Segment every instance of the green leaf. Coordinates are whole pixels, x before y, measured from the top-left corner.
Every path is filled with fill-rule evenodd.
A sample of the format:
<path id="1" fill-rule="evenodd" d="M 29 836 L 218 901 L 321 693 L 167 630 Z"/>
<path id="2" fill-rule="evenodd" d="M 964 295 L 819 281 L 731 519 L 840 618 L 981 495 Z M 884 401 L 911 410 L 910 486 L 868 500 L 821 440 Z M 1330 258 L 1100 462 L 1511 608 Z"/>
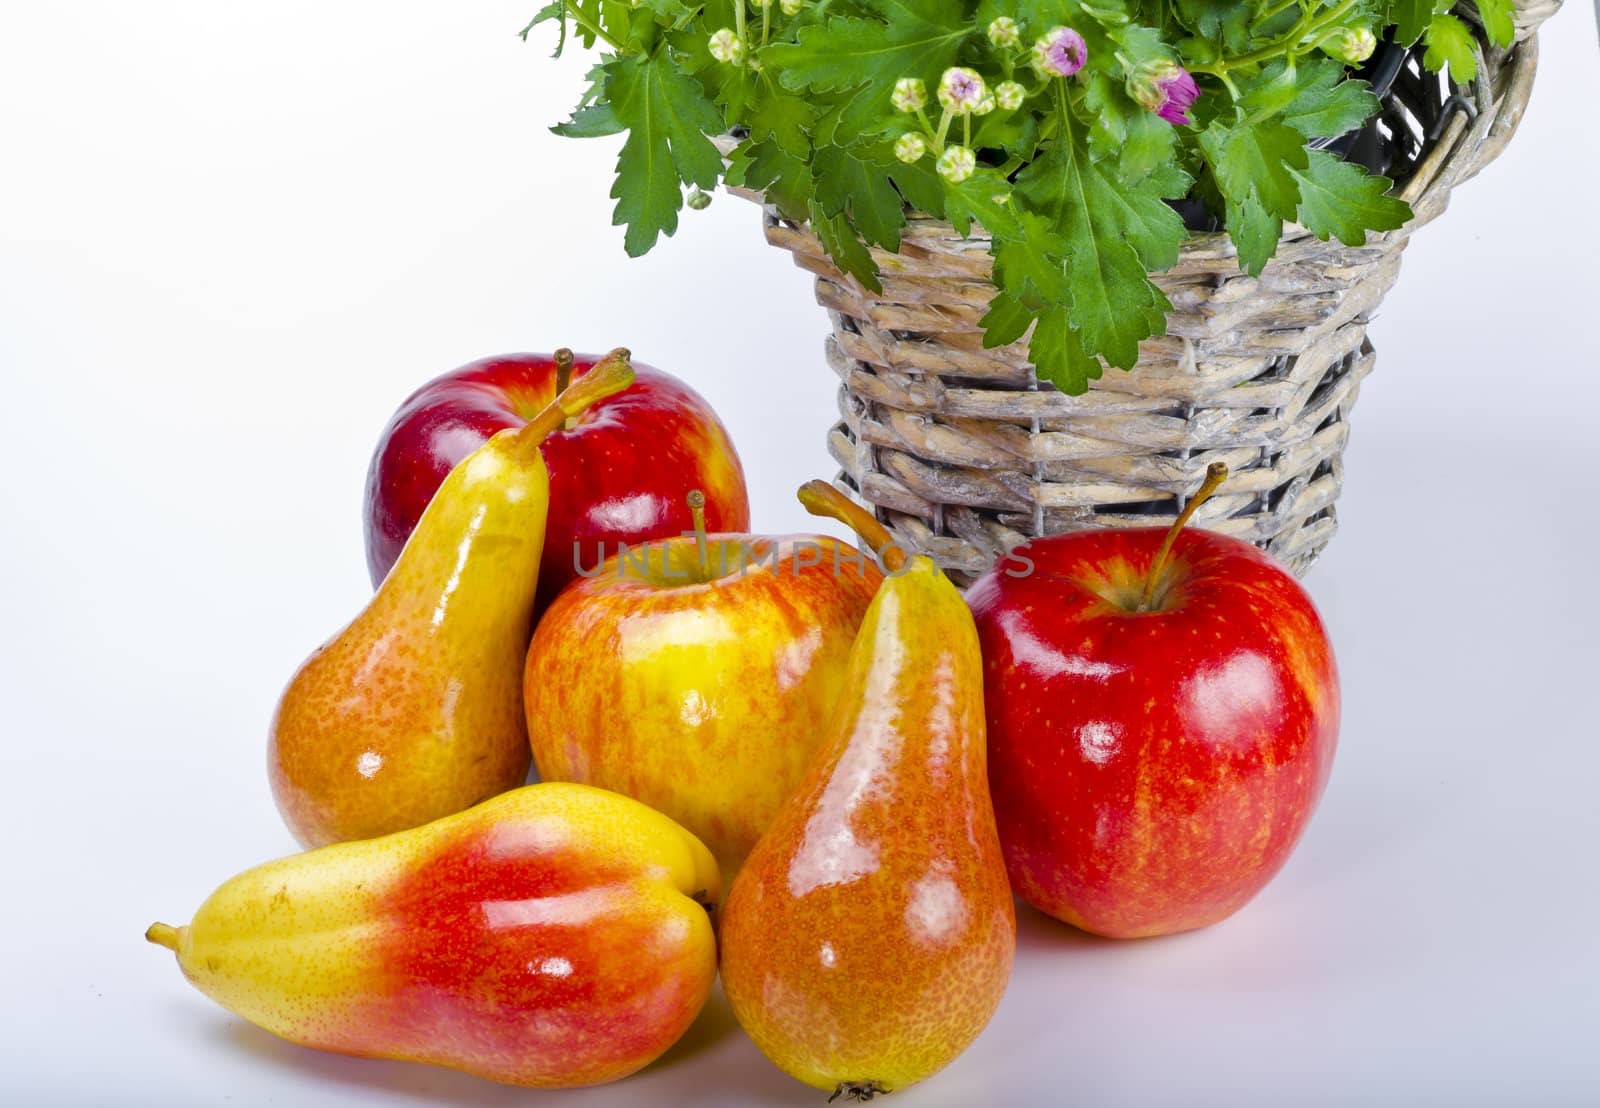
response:
<path id="1" fill-rule="evenodd" d="M 681 0 L 639 0 L 638 6 L 647 9 L 663 19 L 669 21 L 674 21 L 687 14 L 691 11 L 690 7 Z"/>
<path id="2" fill-rule="evenodd" d="M 592 48 L 597 40 L 596 34 L 590 27 L 598 25 L 601 21 L 601 0 L 565 0 L 562 15 L 564 25 L 566 12 L 576 12 L 583 17 L 584 22 L 580 23 L 575 19 L 573 32 L 585 48 Z"/>
<path id="3" fill-rule="evenodd" d="M 770 139 L 786 153 L 798 158 L 810 158 L 812 147 L 810 133 L 817 120 L 817 109 L 804 99 L 769 89 L 750 102 L 744 120 L 756 142 Z"/>
<path id="4" fill-rule="evenodd" d="M 819 147 L 832 144 L 844 146 L 852 145 L 866 134 L 880 130 L 890 118 L 884 106 L 883 88 L 873 85 L 864 85 L 854 90 L 840 94 L 832 105 L 822 112 L 813 131 L 813 143 Z"/>
<path id="5" fill-rule="evenodd" d="M 1412 215 L 1407 203 L 1387 194 L 1391 184 L 1388 179 L 1367 174 L 1362 168 L 1323 151 L 1311 151 L 1307 169 L 1294 172 L 1300 184 L 1301 200 L 1298 215 L 1299 222 L 1325 241 L 1331 235 L 1349 246 L 1364 245 L 1368 231 L 1385 231 L 1400 228 Z"/>
<path id="6" fill-rule="evenodd" d="M 1025 210 L 1016 214 L 1020 230 L 1016 236 L 995 240 L 993 250 L 997 283 L 1037 313 L 1070 297 L 1066 260 L 1068 245 L 1043 216 Z"/>
<path id="7" fill-rule="evenodd" d="M 866 288 L 874 292 L 882 292 L 877 268 L 867 247 L 856 234 L 843 214 L 829 216 L 813 201 L 810 212 L 810 224 L 830 258 L 841 270 L 853 276 Z"/>
<path id="8" fill-rule="evenodd" d="M 1435 16 L 1424 35 L 1427 45 L 1423 60 L 1426 67 L 1435 72 L 1447 68 L 1451 80 L 1458 84 L 1464 84 L 1473 80 L 1477 72 L 1475 41 L 1471 32 L 1461 20 L 1451 14 Z"/>
<path id="9" fill-rule="evenodd" d="M 914 164 L 896 163 L 890 171 L 890 176 L 900 194 L 911 207 L 917 211 L 938 218 L 946 218 L 946 183 L 934 172 L 932 159 L 925 159 Z"/>
<path id="10" fill-rule="evenodd" d="M 1515 39 L 1515 7 L 1514 0 L 1477 0 L 1479 14 L 1491 44 L 1500 47 L 1509 47 Z"/>
<path id="11" fill-rule="evenodd" d="M 778 71 L 781 83 L 792 90 L 809 89 L 815 92 L 840 91 L 867 84 L 876 90 L 886 111 L 890 86 L 899 77 L 918 75 L 931 80 L 954 61 L 962 42 L 974 32 L 958 0 L 878 0 L 877 6 L 890 21 L 886 23 L 861 17 L 835 16 L 825 23 L 801 28 L 794 43 L 769 46 L 763 53 L 764 63 Z"/>
<path id="12" fill-rule="evenodd" d="M 549 129 L 556 134 L 566 137 L 600 137 L 618 133 L 626 128 L 617 118 L 609 102 L 577 108 L 568 122 L 556 125 Z"/>
<path id="13" fill-rule="evenodd" d="M 1294 219 L 1299 203 L 1298 180 L 1293 171 L 1306 169 L 1307 159 L 1304 135 L 1285 124 L 1239 122 L 1231 126 L 1219 120 L 1211 125 L 1201 136 L 1200 141 L 1223 193 L 1230 201 L 1239 202 L 1252 195 L 1273 215 L 1286 219 Z"/>
<path id="14" fill-rule="evenodd" d="M 729 159 L 727 183 L 763 192 L 767 200 L 775 205 L 785 217 L 799 222 L 808 218 L 814 182 L 807 163 L 786 153 L 771 140 L 764 142 L 746 142 L 737 147 Z"/>
<path id="15" fill-rule="evenodd" d="M 1432 21 L 1435 7 L 1435 0 L 1393 0 L 1390 17 L 1395 24 L 1395 39 L 1400 45 L 1408 47 L 1416 43 L 1422 36 Z"/>
<path id="16" fill-rule="evenodd" d="M 899 231 L 905 224 L 904 201 L 890 182 L 889 173 L 894 165 L 901 164 L 891 160 L 878 160 L 835 146 L 828 146 L 817 151 L 812 161 L 812 170 L 815 180 L 815 200 L 825 215 L 848 214 L 852 225 L 867 241 L 892 252 L 899 250 Z"/>
<path id="17" fill-rule="evenodd" d="M 1205 38 L 1218 41 L 1231 53 L 1243 52 L 1249 45 L 1253 5 L 1236 0 L 1176 0 L 1174 6 L 1184 24 Z"/>
<path id="18" fill-rule="evenodd" d="M 1010 184 L 995 171 L 986 167 L 976 171 L 966 180 L 957 184 L 944 184 L 946 217 L 963 237 L 970 236 L 972 225 L 977 223 L 994 239 L 1015 239 L 1023 234 L 1016 212 L 1009 202 Z"/>
<path id="19" fill-rule="evenodd" d="M 1035 313 L 1010 292 L 1000 289 L 992 299 L 985 314 L 979 322 L 984 329 L 983 347 L 993 348 L 1010 344 L 1022 338 L 1035 319 Z"/>
<path id="20" fill-rule="evenodd" d="M 1139 341 L 1164 331 L 1167 299 L 1149 279 L 1147 270 L 1175 260 L 1183 235 L 1182 221 L 1164 204 L 1154 181 L 1136 187 L 1122 184 L 1091 160 L 1084 141 L 1075 133 L 1059 137 L 1017 176 L 1017 189 L 1032 209 L 1048 216 L 1062 238 L 1067 266 L 1067 298 L 1072 328 L 1084 353 L 1094 354 L 1119 367 L 1130 368 L 1137 362 Z M 1060 355 L 1071 348 L 1053 339 L 1046 342 L 1058 365 L 1068 364 Z M 1152 256 L 1148 267 L 1140 256 L 1147 252 Z"/>
<path id="21" fill-rule="evenodd" d="M 1227 201 L 1226 222 L 1230 237 L 1236 246 L 1240 269 L 1252 276 L 1259 276 L 1275 252 L 1282 235 L 1283 221 L 1268 212 L 1252 194 L 1239 202 Z"/>
<path id="22" fill-rule="evenodd" d="M 1306 137 L 1336 137 L 1362 127 L 1379 108 L 1379 101 L 1365 81 L 1346 78 L 1344 65 L 1328 59 L 1302 61 L 1299 67 L 1299 91 L 1284 110 L 1283 121 Z"/>
<path id="23" fill-rule="evenodd" d="M 1087 391 L 1089 380 L 1101 378 L 1103 371 L 1100 361 L 1087 350 L 1080 335 L 1072 325 L 1072 317 L 1064 307 L 1053 307 L 1039 316 L 1029 347 L 1029 358 L 1038 377 L 1051 383 L 1067 395 L 1080 395 Z"/>
<path id="24" fill-rule="evenodd" d="M 1297 96 L 1301 88 L 1298 66 L 1292 70 L 1281 60 L 1266 64 L 1260 72 L 1239 82 L 1240 93 L 1238 107 L 1242 113 L 1257 120 L 1278 116 Z"/>
<path id="25" fill-rule="evenodd" d="M 681 183 L 712 190 L 716 185 L 722 169 L 721 155 L 705 135 L 721 130 L 721 117 L 696 82 L 679 71 L 665 55 L 620 57 L 607 64 L 606 94 L 618 121 L 630 131 L 618 159 L 617 180 L 610 194 L 617 200 L 613 223 L 626 224 L 625 247 L 632 257 L 646 253 L 662 234 L 672 235 L 682 203 Z"/>
<path id="26" fill-rule="evenodd" d="M 537 12 L 532 19 L 519 33 L 519 37 L 525 42 L 533 28 L 546 21 L 555 20 L 559 24 L 558 40 L 551 57 L 560 59 L 564 49 L 567 32 L 565 15 L 566 11 L 564 0 L 553 0 Z"/>

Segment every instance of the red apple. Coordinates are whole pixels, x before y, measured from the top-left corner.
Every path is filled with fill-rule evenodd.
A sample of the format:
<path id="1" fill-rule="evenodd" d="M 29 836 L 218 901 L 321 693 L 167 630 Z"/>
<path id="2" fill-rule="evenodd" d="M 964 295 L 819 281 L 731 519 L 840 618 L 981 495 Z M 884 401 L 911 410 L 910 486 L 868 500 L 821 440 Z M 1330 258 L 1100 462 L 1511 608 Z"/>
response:
<path id="1" fill-rule="evenodd" d="M 1209 531 L 1182 531 L 1158 577 L 1150 610 L 1139 610 L 1141 593 L 1167 529 L 1081 531 L 1026 543 L 969 591 L 985 659 L 990 781 L 1000 833 L 1012 885 L 1030 905 L 1087 931 L 1118 938 L 1158 935 L 1201 927 L 1229 916 L 1253 897 L 1281 869 L 1312 815 L 1330 773 L 1340 716 L 1335 659 L 1316 609 L 1300 585 L 1272 558 L 1250 544 Z"/>
<path id="2" fill-rule="evenodd" d="M 634 546 L 646 539 L 683 533 L 693 526 L 685 495 L 692 489 L 704 490 L 707 526 L 736 532 L 749 527 L 749 507 L 742 466 L 726 431 L 708 404 L 681 380 L 636 361 L 634 385 L 601 402 L 544 441 L 542 452 L 552 481 L 538 600 L 541 609 L 576 576 L 575 562 L 590 570 L 621 541 Z M 390 420 L 374 452 L 367 479 L 365 525 L 369 569 L 375 587 L 384 578 L 443 479 L 456 464 L 501 429 L 521 427 L 556 396 L 561 369 L 556 355 L 513 354 L 479 360 L 440 376 L 414 392 Z M 598 356 L 575 355 L 570 372 L 581 376 L 598 361 Z"/>

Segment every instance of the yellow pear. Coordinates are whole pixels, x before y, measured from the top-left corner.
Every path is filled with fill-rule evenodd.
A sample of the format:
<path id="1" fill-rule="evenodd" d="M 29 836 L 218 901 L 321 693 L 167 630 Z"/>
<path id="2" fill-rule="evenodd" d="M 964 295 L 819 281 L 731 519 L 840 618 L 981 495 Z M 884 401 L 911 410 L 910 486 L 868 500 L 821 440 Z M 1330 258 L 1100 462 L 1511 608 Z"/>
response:
<path id="1" fill-rule="evenodd" d="M 360 615 L 302 665 L 283 694 L 269 736 L 269 770 L 279 810 L 298 841 L 307 846 L 372 837 L 430 822 L 524 783 L 530 760 L 521 696 L 522 667 L 531 631 L 549 498 L 549 477 L 539 446 L 546 436 L 594 402 L 626 388 L 634 379 L 627 350 L 616 350 L 575 380 L 539 416 L 522 428 L 501 432 L 454 468 L 434 496 L 389 574 Z"/>

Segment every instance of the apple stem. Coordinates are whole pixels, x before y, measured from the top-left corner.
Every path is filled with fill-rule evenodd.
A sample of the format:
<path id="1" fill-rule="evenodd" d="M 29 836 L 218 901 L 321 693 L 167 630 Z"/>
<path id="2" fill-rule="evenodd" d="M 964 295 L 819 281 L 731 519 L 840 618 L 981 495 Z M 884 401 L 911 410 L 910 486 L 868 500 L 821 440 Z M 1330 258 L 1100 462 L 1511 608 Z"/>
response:
<path id="1" fill-rule="evenodd" d="M 631 352 L 625 348 L 617 348 L 610 352 L 583 375 L 562 388 L 556 398 L 515 435 L 515 444 L 530 449 L 536 449 L 550 434 L 564 426 L 567 420 L 580 414 L 593 404 L 628 387 L 634 381 L 634 372 L 630 362 Z"/>
<path id="2" fill-rule="evenodd" d="M 566 390 L 570 382 L 574 363 L 574 352 L 569 348 L 564 347 L 555 351 L 554 358 L 556 369 L 556 390 L 558 394 Z"/>
<path id="3" fill-rule="evenodd" d="M 705 509 L 705 495 L 701 489 L 693 489 L 687 495 L 686 500 L 691 512 L 698 552 L 700 570 L 702 575 L 708 574 L 708 544 Z"/>
<path id="4" fill-rule="evenodd" d="M 1149 611 L 1153 602 L 1157 586 L 1172 548 L 1179 534 L 1201 506 L 1221 485 L 1229 477 L 1226 463 L 1214 462 L 1208 466 L 1204 482 L 1182 510 L 1169 529 L 1156 553 L 1147 576 L 1137 610 L 1141 612 Z"/>
<path id="5" fill-rule="evenodd" d="M 807 511 L 814 515 L 839 520 L 854 530 L 882 561 L 886 569 L 893 573 L 900 571 L 908 561 L 907 554 L 897 543 L 886 527 L 867 510 L 854 502 L 827 481 L 813 480 L 804 484 L 798 491 L 798 498 Z"/>
<path id="6" fill-rule="evenodd" d="M 164 923 L 158 922 L 152 924 L 145 933 L 145 938 L 150 942 L 176 952 L 178 948 L 180 930 Z"/>

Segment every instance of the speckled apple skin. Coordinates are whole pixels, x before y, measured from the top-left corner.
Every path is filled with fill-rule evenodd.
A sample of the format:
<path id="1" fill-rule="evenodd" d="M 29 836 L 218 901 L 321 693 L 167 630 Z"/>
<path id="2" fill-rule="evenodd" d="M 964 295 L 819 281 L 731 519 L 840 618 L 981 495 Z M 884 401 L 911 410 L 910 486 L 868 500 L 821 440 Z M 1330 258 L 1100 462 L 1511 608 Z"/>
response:
<path id="1" fill-rule="evenodd" d="M 1166 532 L 1162 528 L 1072 533 L 1026 544 L 968 591 L 984 649 L 992 792 L 1009 871 L 1020 896 L 1051 916 L 1106 937 L 1129 938 L 1180 932 L 1220 921 L 1247 903 L 1283 866 L 1308 823 L 1331 771 L 1339 723 L 1339 687 L 1333 651 L 1311 599 L 1282 566 L 1250 544 L 1209 531 L 1184 530 L 1173 547 L 1161 609 L 1139 614 L 1106 597 L 1136 595 Z M 1013 576 L 1023 558 L 1036 567 L 1028 576 Z"/>
<path id="2" fill-rule="evenodd" d="M 632 544 L 689 530 L 693 520 L 685 498 L 693 488 L 703 491 L 708 530 L 742 531 L 749 527 L 749 503 L 741 462 L 722 423 L 705 400 L 676 376 L 634 361 L 635 381 L 628 389 L 601 401 L 546 439 L 541 450 L 553 479 L 538 601 L 541 610 L 577 575 L 575 559 L 588 569 L 615 550 L 619 541 Z M 498 431 L 519 427 L 556 397 L 557 367 L 552 354 L 511 354 L 479 360 L 440 376 L 409 396 L 385 429 L 370 464 L 366 493 L 366 540 L 369 568 L 375 585 L 382 581 L 436 490 L 454 466 Z M 586 375 L 599 358 L 580 353 L 574 360 L 573 379 Z"/>
<path id="3" fill-rule="evenodd" d="M 575 1086 L 617 1080 L 649 1063 L 675 1042 L 701 1010 L 716 975 L 715 940 L 707 909 L 719 896 L 717 866 L 704 846 L 667 818 L 627 798 L 577 785 L 543 784 L 521 788 L 434 824 L 374 840 L 336 845 L 254 868 L 221 886 L 178 933 L 178 961 L 187 978 L 208 997 L 260 1027 L 305 1046 L 354 1055 L 428 1062 L 521 1086 Z"/>
<path id="4" fill-rule="evenodd" d="M 830 1092 L 888 1092 L 927 1078 L 957 1057 L 985 1027 L 1006 989 L 1015 949 L 1015 918 L 987 789 L 981 667 L 972 617 L 956 588 L 925 558 L 917 557 L 906 572 L 885 581 L 869 609 L 851 654 L 845 687 L 813 767 L 736 876 L 723 915 L 721 968 L 725 992 L 741 1025 L 773 1062 L 797 1079 Z"/>
<path id="5" fill-rule="evenodd" d="M 549 484 L 541 453 L 504 431 L 456 467 L 434 498 L 395 566 L 361 615 L 304 663 L 283 694 L 270 730 L 268 763 L 271 783 L 280 811 L 295 837 L 306 847 L 372 837 L 430 822 L 524 783 L 530 760 L 521 704 L 522 661 L 531 630 Z"/>
<path id="6" fill-rule="evenodd" d="M 736 570 L 711 581 L 652 581 L 635 569 L 645 564 L 687 567 L 700 553 L 695 539 L 664 540 L 625 561 L 613 555 L 596 575 L 571 585 L 543 615 L 529 649 L 523 686 L 528 735 L 541 779 L 584 782 L 630 795 L 667 814 L 697 835 L 718 858 L 727 881 L 804 777 L 842 688 L 855 632 L 883 577 L 871 559 L 852 546 L 820 534 L 767 538 L 721 534 L 707 538 L 708 565 Z M 723 543 L 748 543 L 748 559 L 739 573 L 740 555 Z"/>

